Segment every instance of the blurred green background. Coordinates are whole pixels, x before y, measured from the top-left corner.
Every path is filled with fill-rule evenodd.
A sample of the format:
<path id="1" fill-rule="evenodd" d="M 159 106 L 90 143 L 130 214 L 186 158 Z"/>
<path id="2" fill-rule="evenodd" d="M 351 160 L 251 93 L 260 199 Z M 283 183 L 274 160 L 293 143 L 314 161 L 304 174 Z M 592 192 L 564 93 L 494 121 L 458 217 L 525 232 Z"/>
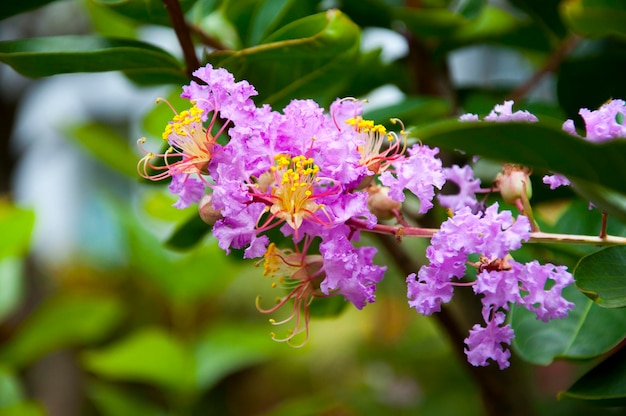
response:
<path id="1" fill-rule="evenodd" d="M 37 54 L 24 54 L 11 42 L 0 45 L 0 50 L 0 114 L 0 415 L 479 415 L 486 413 L 476 375 L 463 360 L 462 345 L 452 344 L 438 321 L 407 308 L 405 274 L 386 257 L 385 240 L 363 238 L 381 249 L 375 262 L 390 265 L 386 278 L 378 287 L 377 302 L 360 311 L 335 298 L 315 306 L 309 344 L 299 349 L 271 341 L 269 318 L 256 310 L 254 299 L 273 297 L 270 281 L 254 263 L 222 252 L 193 209 L 178 211 L 164 186 L 139 181 L 134 166 L 141 155 L 134 142 L 143 135 L 156 142 L 171 113 L 153 102 L 159 96 L 169 97 L 176 107 L 181 85 L 188 82 L 179 45 L 160 0 L 31 1 L 18 4 L 6 1 L 0 7 L 0 38 L 5 41 L 38 37 L 51 40 Z M 181 0 L 199 58 L 231 69 L 238 79 L 249 79 L 261 92 L 257 104 L 268 101 L 278 110 L 292 98 L 314 98 L 326 107 L 337 95 L 369 98 L 368 113 L 377 120 L 398 116 L 411 128 L 468 112 L 484 113 L 508 96 L 537 114 L 562 119 L 575 117 L 579 107 L 595 108 L 611 97 L 626 97 L 626 81 L 623 76 L 625 8 L 607 1 L 417 1 L 367 0 L 321 1 Z M 519 377 L 533 402 L 527 405 L 539 415 L 623 414 L 621 409 L 555 397 L 599 361 L 595 358 L 575 363 L 519 354 L 515 351 L 509 378 Z M 89 68 L 89 55 L 72 48 L 74 72 L 62 66 L 62 53 L 54 48 L 70 44 L 57 36 L 95 34 L 143 41 L 164 48 L 148 63 L 146 46 L 128 52 Z M 551 193 L 535 191 L 540 222 L 550 231 L 594 233 L 600 216 L 582 222 L 587 207 L 568 190 Z M 589 249 L 539 246 L 519 254 L 573 266 Z M 406 251 L 419 265 L 428 241 L 404 241 Z M 486 160 L 476 170 L 489 183 L 495 168 Z M 451 152 L 442 154 L 446 164 L 469 159 Z M 282 41 L 300 36 L 305 41 L 289 50 Z M 274 42 L 277 46 L 261 53 L 252 52 L 255 45 Z M 501 388 L 514 396 L 517 387 L 503 380 Z M 441 208 L 426 223 L 446 218 Z M 620 234 L 624 226 L 612 221 L 611 231 Z M 331 19 L 324 11 L 333 8 L 342 11 Z"/>

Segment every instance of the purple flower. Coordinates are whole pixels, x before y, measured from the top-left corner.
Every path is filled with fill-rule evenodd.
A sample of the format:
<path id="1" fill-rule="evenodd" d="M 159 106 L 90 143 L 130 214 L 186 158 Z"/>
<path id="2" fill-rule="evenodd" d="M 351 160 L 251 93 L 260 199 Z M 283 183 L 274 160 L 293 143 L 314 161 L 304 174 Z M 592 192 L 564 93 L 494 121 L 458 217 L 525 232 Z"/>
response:
<path id="1" fill-rule="evenodd" d="M 535 312 L 537 318 L 545 322 L 552 319 L 562 318 L 566 316 L 569 310 L 573 308 L 574 304 L 563 298 L 561 294 L 562 289 L 572 284 L 574 280 L 571 274 L 567 271 L 565 266 L 555 266 L 551 264 L 540 265 L 536 260 L 522 265 L 514 263 L 514 269 L 521 283 L 523 290 L 528 293 L 523 297 L 521 303 L 529 310 Z M 547 282 L 552 280 L 552 284 Z"/>
<path id="2" fill-rule="evenodd" d="M 380 180 L 382 184 L 389 187 L 389 196 L 393 199 L 399 202 L 404 201 L 405 197 L 403 191 L 407 189 L 417 196 L 420 201 L 420 206 L 419 213 L 425 213 L 433 206 L 432 201 L 434 194 L 434 188 L 441 189 L 445 181 L 441 160 L 434 156 L 439 153 L 439 149 L 430 147 L 423 145 L 415 145 L 408 149 L 409 156 L 399 159 L 392 163 L 395 175 L 392 175 L 390 171 L 383 172 L 380 176 Z"/>
<path id="3" fill-rule="evenodd" d="M 326 276 L 319 287 L 324 294 L 329 295 L 334 292 L 342 295 L 359 309 L 363 308 L 366 304 L 374 302 L 376 285 L 383 277 L 386 267 L 377 266 L 372 263 L 373 258 L 376 253 L 376 249 L 372 247 L 362 247 L 356 248 L 350 243 L 345 235 L 340 233 L 320 244 L 320 251 L 324 260 L 323 270 Z"/>
<path id="4" fill-rule="evenodd" d="M 461 168 L 457 164 L 451 167 L 442 169 L 445 175 L 446 181 L 453 182 L 458 186 L 459 190 L 458 194 L 450 195 L 445 195 L 439 194 L 437 197 L 440 204 L 445 207 L 450 209 L 455 212 L 464 207 L 470 207 L 473 212 L 478 206 L 478 202 L 475 194 L 480 190 L 480 179 L 475 178 L 472 169 L 468 164 Z"/>
<path id="5" fill-rule="evenodd" d="M 514 103 L 512 100 L 509 100 L 500 105 L 496 105 L 489 115 L 484 118 L 485 121 L 502 122 L 528 122 L 532 123 L 538 121 L 537 117 L 527 111 L 519 110 L 515 112 L 512 112 L 512 107 Z"/>
<path id="6" fill-rule="evenodd" d="M 620 99 L 616 99 L 610 101 L 603 105 L 598 110 L 592 111 L 585 108 L 581 108 L 579 113 L 585 122 L 586 132 L 585 139 L 592 142 L 602 142 L 618 138 L 626 138 L 626 127 L 623 123 L 626 112 L 626 103 Z"/>
<path id="7" fill-rule="evenodd" d="M 205 185 L 200 181 L 190 177 L 185 174 L 177 174 L 172 176 L 172 180 L 168 188 L 172 193 L 177 195 L 180 197 L 173 206 L 179 209 L 183 209 L 200 200 L 204 194 L 205 190 Z"/>
<path id="8" fill-rule="evenodd" d="M 498 363 L 501 370 L 509 366 L 510 351 L 502 346 L 502 344 L 509 345 L 515 334 L 509 324 L 503 325 L 505 318 L 505 314 L 501 312 L 493 313 L 493 319 L 487 320 L 487 324 L 484 328 L 477 324 L 470 330 L 469 336 L 465 341 L 467 348 L 465 352 L 470 363 L 475 366 L 486 366 L 489 359 Z"/>
<path id="9" fill-rule="evenodd" d="M 509 303 L 517 303 L 521 300 L 519 286 L 519 280 L 515 273 L 508 270 L 499 271 L 497 270 L 484 270 L 477 274 L 476 283 L 473 287 L 474 292 L 483 295 L 482 301 L 483 305 L 490 307 L 494 310 L 501 308 L 509 310 Z"/>
<path id="10" fill-rule="evenodd" d="M 488 115 L 484 117 L 484 121 L 493 122 L 529 122 L 531 123 L 539 121 L 537 117 L 525 110 L 519 110 L 513 113 L 512 109 L 514 102 L 510 100 L 501 104 L 495 105 L 494 109 Z M 469 113 L 460 116 L 459 121 L 480 121 L 478 115 Z"/>
<path id="11" fill-rule="evenodd" d="M 549 185 L 551 190 L 553 190 L 561 186 L 569 186 L 570 182 L 568 178 L 562 175 L 556 174 L 552 174 L 554 175 L 545 175 L 542 179 L 543 183 Z"/>

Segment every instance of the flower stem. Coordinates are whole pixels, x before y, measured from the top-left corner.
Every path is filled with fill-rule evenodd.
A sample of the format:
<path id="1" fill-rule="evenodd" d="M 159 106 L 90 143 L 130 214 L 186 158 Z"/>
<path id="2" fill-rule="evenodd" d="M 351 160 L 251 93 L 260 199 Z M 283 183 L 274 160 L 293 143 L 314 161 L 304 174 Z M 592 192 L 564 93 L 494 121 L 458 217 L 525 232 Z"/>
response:
<path id="1" fill-rule="evenodd" d="M 180 4 L 178 0 L 162 0 L 168 13 L 183 53 L 186 65 L 186 72 L 190 77 L 194 70 L 201 66 L 196 54 L 187 24 L 186 24 Z"/>
<path id="2" fill-rule="evenodd" d="M 604 236 L 597 236 L 566 234 L 539 232 L 531 232 L 529 243 L 582 244 L 586 244 L 599 246 L 622 245 L 626 245 L 626 237 L 615 236 L 604 234 Z M 398 239 L 405 237 L 414 237 L 431 238 L 439 229 L 430 228 L 410 227 L 377 224 L 369 229 L 365 221 L 354 219 L 350 219 L 346 224 L 358 230 L 381 234 L 393 235 Z"/>

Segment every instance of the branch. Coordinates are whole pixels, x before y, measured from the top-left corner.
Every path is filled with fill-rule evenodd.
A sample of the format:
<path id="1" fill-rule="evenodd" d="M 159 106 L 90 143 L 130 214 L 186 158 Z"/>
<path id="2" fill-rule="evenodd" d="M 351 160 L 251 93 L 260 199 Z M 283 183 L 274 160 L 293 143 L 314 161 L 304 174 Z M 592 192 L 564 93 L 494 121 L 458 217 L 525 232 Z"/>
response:
<path id="1" fill-rule="evenodd" d="M 512 100 L 516 102 L 527 95 L 531 90 L 535 88 L 538 83 L 548 74 L 555 71 L 566 57 L 583 38 L 576 36 L 571 36 L 563 41 L 553 52 L 543 67 L 533 74 L 533 76 L 509 94 L 506 98 L 506 100 Z"/>
<path id="2" fill-rule="evenodd" d="M 194 45 L 192 41 L 188 27 L 184 19 L 183 13 L 178 0 L 162 0 L 168 13 L 168 14 L 182 50 L 186 65 L 186 72 L 191 78 L 193 71 L 200 67 L 200 63 L 195 51 Z"/>
<path id="3" fill-rule="evenodd" d="M 626 245 L 626 237 L 608 235 L 600 236 L 576 235 L 540 232 L 531 232 L 528 243 L 552 243 L 556 244 L 560 243 L 569 244 L 586 244 L 599 246 Z M 368 229 L 367 222 L 353 218 L 347 221 L 348 225 L 358 230 L 380 234 L 392 235 L 399 239 L 403 237 L 413 237 L 430 238 L 440 229 L 396 226 L 381 224 L 377 224 Z"/>

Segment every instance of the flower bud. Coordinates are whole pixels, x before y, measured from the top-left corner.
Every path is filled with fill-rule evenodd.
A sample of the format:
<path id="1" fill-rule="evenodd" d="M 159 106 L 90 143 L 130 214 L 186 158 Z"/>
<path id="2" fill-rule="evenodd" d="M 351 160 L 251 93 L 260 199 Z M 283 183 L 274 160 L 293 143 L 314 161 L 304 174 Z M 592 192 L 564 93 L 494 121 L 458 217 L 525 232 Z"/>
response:
<path id="1" fill-rule="evenodd" d="M 374 185 L 367 188 L 368 196 L 368 207 L 373 214 L 379 219 L 384 220 L 394 218 L 401 209 L 401 203 L 392 199 L 388 196 L 389 188 L 376 185 Z"/>
<path id="2" fill-rule="evenodd" d="M 222 218 L 221 211 L 214 209 L 212 202 L 212 194 L 205 194 L 201 199 L 198 206 L 199 214 L 202 220 L 206 223 L 210 225 L 214 225 L 216 221 Z"/>
<path id="3" fill-rule="evenodd" d="M 503 171 L 496 176 L 496 183 L 503 199 L 506 203 L 514 204 L 516 200 L 530 200 L 532 193 L 532 187 L 528 169 L 517 165 L 507 164 L 503 166 Z"/>

